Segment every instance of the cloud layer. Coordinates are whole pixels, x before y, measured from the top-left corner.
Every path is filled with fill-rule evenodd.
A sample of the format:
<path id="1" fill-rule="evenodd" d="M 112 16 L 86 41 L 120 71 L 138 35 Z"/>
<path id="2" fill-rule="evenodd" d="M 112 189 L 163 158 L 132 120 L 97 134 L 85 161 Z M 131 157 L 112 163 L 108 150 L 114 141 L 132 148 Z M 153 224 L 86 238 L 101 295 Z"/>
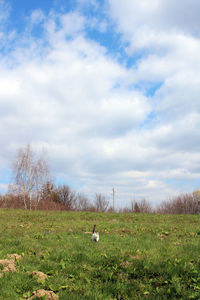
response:
<path id="1" fill-rule="evenodd" d="M 110 0 L 103 4 L 104 20 L 100 19 L 98 12 L 100 8 L 97 1 L 87 2 L 96 12 L 95 16 L 85 14 L 82 1 L 74 10 L 62 12 L 51 9 L 47 14 L 42 9 L 33 10 L 31 14 L 26 16 L 26 25 L 22 33 L 15 28 L 7 29 L 10 8 L 6 2 L 2 2 L 8 14 L 3 17 L 0 6 L 0 39 L 5 41 L 5 36 L 9 37 L 0 56 L 0 112 L 1 120 L 0 129 L 2 145 L 0 156 L 0 163 L 5 169 L 15 155 L 18 148 L 30 142 L 36 150 L 46 149 L 55 177 L 70 184 L 75 188 L 91 196 L 96 192 L 103 192 L 110 198 L 112 186 L 116 186 L 118 206 L 127 205 L 131 198 L 141 198 L 145 197 L 155 203 L 181 192 L 191 191 L 198 186 L 198 179 L 200 175 L 199 135 L 200 115 L 200 67 L 199 54 L 200 48 L 198 11 L 200 3 L 193 0 L 188 8 L 188 1 L 177 2 L 156 0 L 150 3 L 144 0 Z M 116 52 L 110 51 L 111 43 L 117 34 L 120 47 Z M 107 44 L 96 36 L 111 37 Z"/>

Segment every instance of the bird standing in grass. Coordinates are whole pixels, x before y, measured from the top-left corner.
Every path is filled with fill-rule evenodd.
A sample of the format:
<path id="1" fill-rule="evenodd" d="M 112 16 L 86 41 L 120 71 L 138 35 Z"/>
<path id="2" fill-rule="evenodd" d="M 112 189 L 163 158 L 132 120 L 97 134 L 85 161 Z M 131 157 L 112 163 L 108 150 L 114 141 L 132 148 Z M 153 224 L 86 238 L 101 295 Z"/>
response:
<path id="1" fill-rule="evenodd" d="M 96 226 L 95 224 L 93 228 L 92 239 L 91 237 L 92 241 L 98 242 L 99 240 L 99 232 L 95 232 L 95 228 Z"/>

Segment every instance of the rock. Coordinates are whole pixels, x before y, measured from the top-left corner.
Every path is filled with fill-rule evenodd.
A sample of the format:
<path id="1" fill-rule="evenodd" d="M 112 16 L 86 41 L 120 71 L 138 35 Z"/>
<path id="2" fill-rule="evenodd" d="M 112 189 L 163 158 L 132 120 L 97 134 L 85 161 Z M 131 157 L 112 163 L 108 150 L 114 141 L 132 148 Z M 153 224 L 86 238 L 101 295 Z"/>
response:
<path id="1" fill-rule="evenodd" d="M 4 267 L 2 271 L 2 273 L 0 273 L 0 279 L 3 275 L 3 273 L 8 272 L 15 272 L 17 271 L 16 266 L 16 261 L 20 260 L 21 259 L 21 255 L 15 254 L 9 254 L 7 255 L 8 259 L 6 259 L 0 260 L 0 265 L 2 265 Z"/>
<path id="2" fill-rule="evenodd" d="M 22 258 L 21 255 L 15 254 L 8 254 L 7 257 L 11 260 L 17 261 L 21 259 Z"/>
<path id="3" fill-rule="evenodd" d="M 33 271 L 32 274 L 33 277 L 37 277 L 38 282 L 40 282 L 47 279 L 47 275 L 42 272 L 38 271 Z"/>
<path id="4" fill-rule="evenodd" d="M 33 296 L 27 300 L 31 300 L 37 298 L 41 298 L 45 296 L 46 296 L 46 300 L 57 300 L 60 298 L 52 291 L 47 291 L 43 289 L 36 291 L 33 292 Z"/>

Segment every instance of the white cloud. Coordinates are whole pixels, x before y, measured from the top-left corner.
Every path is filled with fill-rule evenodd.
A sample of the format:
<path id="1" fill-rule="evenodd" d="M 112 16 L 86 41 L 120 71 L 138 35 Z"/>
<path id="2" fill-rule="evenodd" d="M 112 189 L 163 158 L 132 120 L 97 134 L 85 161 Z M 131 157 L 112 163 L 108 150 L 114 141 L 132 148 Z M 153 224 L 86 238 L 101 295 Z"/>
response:
<path id="1" fill-rule="evenodd" d="M 128 205 L 130 198 L 145 197 L 157 203 L 169 196 L 185 190 L 182 184 L 175 185 L 167 182 L 169 180 L 182 180 L 197 179 L 200 173 L 199 165 L 200 157 L 198 152 L 200 104 L 199 99 L 199 80 L 200 76 L 199 53 L 200 44 L 196 34 L 198 20 L 194 21 L 196 14 L 193 8 L 199 4 L 193 1 L 192 9 L 193 21 L 188 17 L 184 26 L 181 16 L 178 20 L 172 13 L 172 1 L 144 1 L 115 1 L 109 0 L 112 18 L 116 21 L 118 30 L 123 34 L 122 41 L 128 41 L 127 55 L 139 53 L 140 59 L 129 69 L 109 56 L 109 50 L 91 38 L 87 38 L 86 31 L 90 20 L 77 11 L 63 14 L 51 11 L 49 15 L 45 15 L 40 9 L 32 13 L 32 26 L 42 26 L 42 38 L 32 36 L 30 32 L 25 30 L 22 36 L 14 36 L 16 43 L 13 51 L 6 54 L 0 64 L 0 107 L 1 121 L 0 128 L 2 145 L 0 161 L 4 168 L 15 154 L 18 147 L 30 141 L 35 149 L 46 148 L 55 176 L 71 182 L 80 190 L 92 196 L 96 192 L 104 192 L 110 197 L 112 187 L 116 186 L 118 203 Z M 149 86 L 158 82 L 162 83 L 153 96 L 145 94 L 145 90 L 137 86 Z M 102 31 L 106 30 L 107 20 L 102 21 Z M 184 0 L 181 9 L 185 11 L 187 4 Z M 178 6 L 174 4 L 174 14 L 176 14 Z M 99 18 L 95 24 L 93 17 L 94 26 L 99 26 Z"/>
<path id="2" fill-rule="evenodd" d="M 8 30 L 8 26 L 7 22 L 9 18 L 11 9 L 10 5 L 5 1 L 4 0 L 0 0 L 0 49 L 1 51 L 6 49 L 8 41 L 12 41 L 15 35 L 15 31 L 14 30 L 10 31 Z M 0 51 L 0 59 L 2 59 L 2 56 Z"/>
<path id="3" fill-rule="evenodd" d="M 30 20 L 31 25 L 39 24 L 45 20 L 45 15 L 41 9 L 36 9 L 38 10 L 35 10 L 31 13 Z"/>
<path id="4" fill-rule="evenodd" d="M 194 27 L 199 30 L 199 18 L 197 17 L 200 4 L 198 1 L 175 1 L 167 1 L 163 0 L 147 1 L 133 0 L 117 1 L 109 0 L 111 14 L 124 38 L 129 44 L 127 50 L 130 55 L 142 51 L 141 59 L 138 62 L 138 71 L 141 76 L 149 77 L 157 75 L 156 79 L 160 78 L 164 79 L 176 73 L 190 70 L 190 69 L 199 71 L 198 55 L 200 46 L 199 35 Z"/>
<path id="5" fill-rule="evenodd" d="M 151 1 L 145 0 L 121 0 L 117 1 L 113 0 L 108 0 L 111 10 L 112 15 L 116 20 L 118 24 L 120 29 L 127 34 L 130 35 L 138 29 L 145 25 L 155 30 L 166 31 L 171 30 L 175 30 L 191 34 L 198 34 L 200 29 L 199 13 L 200 5 L 199 0 L 192 0 L 189 2 L 186 0 L 180 0 L 175 2 L 172 0 L 155 0 Z"/>
<path id="6" fill-rule="evenodd" d="M 41 56 L 36 53 L 32 57 L 32 51 L 27 50 L 35 48 L 35 41 L 31 39 L 29 49 L 20 46 L 6 58 L 19 61 L 11 70 L 3 64 L 0 70 L 1 89 L 0 87 L 1 111 L 4 116 L 1 124 L 2 132 L 6 132 L 8 144 L 13 148 L 13 153 L 19 145 L 30 141 L 35 145 L 46 144 L 55 172 L 61 173 L 82 174 L 88 171 L 91 177 L 96 171 L 95 166 L 98 159 L 103 161 L 107 159 L 102 151 L 103 142 L 113 136 L 120 136 L 137 127 L 144 120 L 150 109 L 145 97 L 135 92 L 120 87 L 128 75 L 128 71 L 106 55 L 106 50 L 95 42 L 87 40 L 79 31 L 82 27 L 82 23 L 75 31 L 70 29 L 65 21 L 75 16 L 70 14 L 60 17 L 62 27 L 56 30 L 48 24 L 55 22 L 51 14 L 51 20 L 46 21 L 48 31 L 47 40 L 48 47 L 39 52 L 47 54 Z M 65 36 L 66 30 L 70 30 L 72 39 L 66 41 Z M 93 163 L 88 162 L 92 157 Z M 7 147 L 3 150 L 7 152 Z"/>
<path id="7" fill-rule="evenodd" d="M 99 0 L 76 0 L 76 1 L 78 5 L 78 7 L 84 9 L 82 8 L 88 9 L 90 7 L 94 8 L 96 10 L 98 9 L 100 5 L 98 1 Z"/>
<path id="8" fill-rule="evenodd" d="M 85 18 L 81 15 L 79 13 L 73 12 L 61 16 L 60 18 L 62 29 L 67 35 L 73 36 L 76 34 L 82 32 L 84 28 Z"/>
<path id="9" fill-rule="evenodd" d="M 0 26 L 4 26 L 4 22 L 8 19 L 10 12 L 10 6 L 6 1 L 2 0 L 0 2 Z"/>

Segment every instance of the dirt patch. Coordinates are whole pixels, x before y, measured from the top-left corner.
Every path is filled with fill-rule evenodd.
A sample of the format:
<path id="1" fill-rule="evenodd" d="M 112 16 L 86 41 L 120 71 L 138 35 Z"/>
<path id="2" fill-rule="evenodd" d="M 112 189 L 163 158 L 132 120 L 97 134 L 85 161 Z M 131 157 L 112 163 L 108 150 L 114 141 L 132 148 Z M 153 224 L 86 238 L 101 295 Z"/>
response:
<path id="1" fill-rule="evenodd" d="M 33 277 L 36 277 L 38 282 L 45 281 L 47 279 L 47 275 L 42 272 L 37 271 L 33 271 L 32 274 Z"/>
<path id="2" fill-rule="evenodd" d="M 16 261 L 20 260 L 21 258 L 21 256 L 17 254 L 9 254 L 7 255 L 8 259 L 4 259 L 0 260 L 0 265 L 4 267 L 3 268 L 0 274 L 0 277 L 4 276 L 3 275 L 3 273 L 10 272 L 15 272 L 17 271 L 16 266 Z"/>
<path id="3" fill-rule="evenodd" d="M 33 294 L 33 296 L 27 300 L 31 300 L 37 298 L 41 298 L 45 296 L 47 297 L 44 299 L 49 300 L 57 300 L 60 298 L 52 291 L 48 291 L 41 289 L 42 290 L 35 291 L 31 294 Z"/>

